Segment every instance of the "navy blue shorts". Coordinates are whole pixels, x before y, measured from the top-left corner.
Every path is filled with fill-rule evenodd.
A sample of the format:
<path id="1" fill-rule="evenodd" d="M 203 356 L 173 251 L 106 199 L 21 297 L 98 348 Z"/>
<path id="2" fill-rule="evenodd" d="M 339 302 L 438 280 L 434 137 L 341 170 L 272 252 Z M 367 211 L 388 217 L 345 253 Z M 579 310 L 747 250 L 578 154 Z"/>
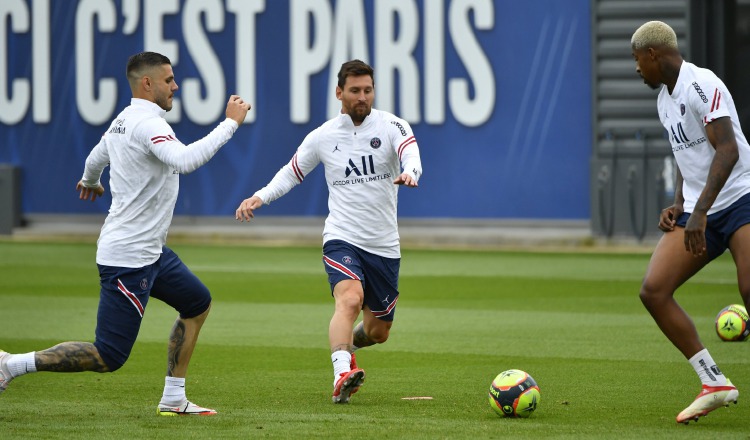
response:
<path id="1" fill-rule="evenodd" d="M 351 279 L 361 281 L 364 292 L 364 305 L 368 306 L 375 317 L 385 321 L 393 321 L 399 293 L 398 288 L 398 281 L 400 265 L 400 259 L 385 258 L 365 251 L 342 240 L 330 240 L 323 244 L 323 260 L 332 292 L 338 282 Z"/>
<path id="2" fill-rule="evenodd" d="M 177 310 L 183 319 L 195 317 L 205 312 L 211 304 L 211 296 L 209 290 L 187 267 L 172 250 L 164 246 L 160 258 L 153 264 L 140 268 L 128 268 L 98 265 L 100 276 L 100 298 L 97 317 L 96 338 L 94 344 L 111 372 L 123 365 L 129 356 L 138 334 L 145 309 L 150 297 L 159 299 Z"/>
<path id="3" fill-rule="evenodd" d="M 711 214 L 707 216 L 707 223 L 705 235 L 706 239 L 707 254 L 711 260 L 723 254 L 728 247 L 732 234 L 744 225 L 750 223 L 750 193 L 743 196 L 728 207 L 720 211 Z M 678 218 L 676 222 L 678 226 L 685 227 L 691 213 L 683 213 Z"/>

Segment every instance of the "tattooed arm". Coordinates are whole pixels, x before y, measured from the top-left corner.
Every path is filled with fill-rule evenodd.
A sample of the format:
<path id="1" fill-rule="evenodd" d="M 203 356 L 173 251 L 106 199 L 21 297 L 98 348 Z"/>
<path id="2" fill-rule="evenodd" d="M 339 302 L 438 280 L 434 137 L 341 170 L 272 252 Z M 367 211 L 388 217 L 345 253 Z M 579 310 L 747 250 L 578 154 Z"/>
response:
<path id="1" fill-rule="evenodd" d="M 738 147 L 730 117 L 721 117 L 706 125 L 706 131 L 709 143 L 715 147 L 715 155 L 709 169 L 706 184 L 686 225 L 685 232 L 685 247 L 687 251 L 691 251 L 694 255 L 701 255 L 706 250 L 705 237 L 705 231 L 707 219 L 707 214 L 727 180 L 739 158 Z"/>

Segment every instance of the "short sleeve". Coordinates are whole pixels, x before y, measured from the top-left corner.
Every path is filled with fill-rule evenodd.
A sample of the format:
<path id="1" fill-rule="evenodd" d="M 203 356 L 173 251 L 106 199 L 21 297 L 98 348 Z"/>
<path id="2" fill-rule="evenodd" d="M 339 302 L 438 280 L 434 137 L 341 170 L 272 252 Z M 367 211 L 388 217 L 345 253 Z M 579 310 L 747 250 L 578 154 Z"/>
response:
<path id="1" fill-rule="evenodd" d="M 713 80 L 694 81 L 691 85 L 692 90 L 689 91 L 689 104 L 696 117 L 701 120 L 704 126 L 719 118 L 730 116 L 728 101 L 728 92 L 724 84 L 717 78 Z"/>

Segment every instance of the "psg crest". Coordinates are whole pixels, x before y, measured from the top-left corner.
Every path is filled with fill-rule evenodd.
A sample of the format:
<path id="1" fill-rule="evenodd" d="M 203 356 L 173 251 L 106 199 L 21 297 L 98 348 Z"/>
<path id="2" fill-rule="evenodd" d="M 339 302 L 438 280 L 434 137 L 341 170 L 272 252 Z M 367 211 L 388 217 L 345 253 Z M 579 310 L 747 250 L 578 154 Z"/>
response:
<path id="1" fill-rule="evenodd" d="M 375 149 L 378 149 L 381 145 L 381 140 L 377 137 L 373 137 L 370 142 L 370 146 Z"/>

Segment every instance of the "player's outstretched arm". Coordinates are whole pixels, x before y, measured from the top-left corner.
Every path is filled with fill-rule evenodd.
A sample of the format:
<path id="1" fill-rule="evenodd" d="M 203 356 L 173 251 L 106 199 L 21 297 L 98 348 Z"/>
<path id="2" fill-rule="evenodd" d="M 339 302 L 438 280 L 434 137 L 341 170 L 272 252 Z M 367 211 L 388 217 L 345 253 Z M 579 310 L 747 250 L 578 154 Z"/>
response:
<path id="1" fill-rule="evenodd" d="M 79 181 L 76 186 L 76 190 L 80 192 L 79 199 L 84 200 L 88 200 L 95 201 L 97 197 L 101 197 L 105 192 L 105 188 L 99 183 L 97 187 L 91 188 L 84 186 L 83 181 Z"/>
<path id="2" fill-rule="evenodd" d="M 175 138 L 170 127 L 166 121 L 160 118 L 152 119 L 139 135 L 140 138 L 160 161 L 174 168 L 181 174 L 191 173 L 206 163 L 217 153 L 219 149 L 227 143 L 244 120 L 250 105 L 237 95 L 232 95 L 228 101 L 226 111 L 227 118 L 223 121 L 206 136 L 188 145 L 183 144 Z"/>
<path id="3" fill-rule="evenodd" d="M 250 221 L 254 216 L 254 211 L 262 206 L 263 202 L 258 196 L 253 196 L 249 198 L 244 200 L 243 200 L 237 209 L 235 217 L 237 221 Z"/>

